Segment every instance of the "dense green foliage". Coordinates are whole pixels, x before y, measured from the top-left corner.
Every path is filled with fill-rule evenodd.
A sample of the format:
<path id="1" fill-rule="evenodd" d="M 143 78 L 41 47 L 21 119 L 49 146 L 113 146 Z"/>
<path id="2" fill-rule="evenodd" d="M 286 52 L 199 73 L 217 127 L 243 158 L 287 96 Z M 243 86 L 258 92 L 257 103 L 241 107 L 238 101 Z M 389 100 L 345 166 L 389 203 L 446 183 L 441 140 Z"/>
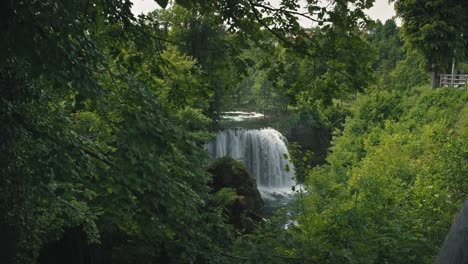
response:
<path id="1" fill-rule="evenodd" d="M 400 30 L 397 26 L 394 20 L 387 20 L 383 25 L 381 21 L 377 20 L 375 24 L 372 28 L 368 38 L 371 46 L 375 48 L 378 56 L 374 63 L 373 67 L 376 73 L 382 80 L 382 85 L 388 85 L 390 82 L 390 74 L 397 64 L 403 58 L 404 52 L 402 48 L 402 40 L 400 34 Z"/>
<path id="2" fill-rule="evenodd" d="M 130 10 L 131 1 L 7 0 L 0 4 L 0 196 L 0 238 L 1 244 L 0 263 L 42 263 L 68 245 L 62 241 L 78 230 L 87 240 L 70 250 L 83 255 L 97 252 L 95 259 L 115 263 L 275 263 L 294 262 L 353 263 L 431 261 L 466 193 L 467 96 L 464 91 L 436 90 L 414 87 L 427 82 L 427 49 L 403 49 L 399 30 L 394 22 L 367 22 L 363 10 L 373 5 L 370 0 L 334 1 L 325 8 L 316 0 L 306 1 L 307 13 L 300 13 L 296 1 L 284 0 L 276 8 L 265 1 L 226 1 L 178 0 L 172 7 L 135 18 Z M 243 108 L 285 117 L 280 125 L 285 130 L 292 127 L 321 129 L 336 132 L 326 165 L 314 168 L 309 165 L 324 164 L 324 155 L 296 152 L 298 180 L 303 181 L 306 193 L 301 188 L 296 226 L 284 231 L 272 220 L 259 227 L 256 233 L 244 236 L 227 224 L 224 208 L 238 198 L 232 189 L 225 188 L 215 194 L 209 187 L 211 177 L 206 171 L 208 160 L 203 146 L 212 136 L 219 111 Z M 298 14 L 316 22 L 318 27 L 304 30 L 298 23 Z M 410 43 L 419 38 L 404 27 L 402 36 Z M 375 27 L 375 35 L 369 35 L 363 28 Z M 447 47 L 459 45 L 457 37 Z M 162 7 L 169 1 L 157 0 Z"/>
<path id="3" fill-rule="evenodd" d="M 466 128 L 467 94 L 463 91 L 447 90 L 429 91 L 425 88 L 418 88 L 408 97 L 401 97 L 397 93 L 379 92 L 360 97 L 353 105 L 352 116 L 347 120 L 344 130 L 340 136 L 335 137 L 328 160 L 330 164 L 311 170 L 306 178 L 306 186 L 311 193 L 306 199 L 307 209 L 303 216 L 307 218 L 308 228 L 303 234 L 322 250 L 321 254 L 312 258 L 340 263 L 346 258 L 355 263 L 432 263 L 438 248 L 442 243 L 455 215 L 466 197 L 468 189 L 466 157 L 467 132 Z"/>
<path id="4" fill-rule="evenodd" d="M 202 113 L 206 109 L 211 95 L 202 81 L 201 71 L 193 59 L 172 48 L 161 49 L 150 24 L 137 23 L 130 14 L 128 1 L 119 6 L 106 2 L 84 5 L 79 4 L 40 1 L 31 5 L 20 2 L 10 3 L 8 16 L 2 17 L 9 30 L 1 34 L 8 42 L 2 44 L 2 85 L 1 189 L 2 199 L 2 223 L 16 231 L 5 238 L 17 246 L 11 257 L 18 257 L 17 262 L 30 262 L 48 242 L 58 239 L 69 228 L 80 226 L 86 233 L 90 242 L 102 241 L 117 250 L 113 256 L 113 262 L 154 262 L 163 255 L 176 256 L 183 262 L 189 262 L 202 255 L 210 260 L 227 235 L 218 212 L 205 207 L 206 201 L 210 199 L 208 185 L 209 177 L 202 166 L 192 166 L 204 163 L 205 154 L 194 142 L 206 142 L 209 121 Z M 24 40 L 23 36 L 30 36 L 31 40 Z"/>

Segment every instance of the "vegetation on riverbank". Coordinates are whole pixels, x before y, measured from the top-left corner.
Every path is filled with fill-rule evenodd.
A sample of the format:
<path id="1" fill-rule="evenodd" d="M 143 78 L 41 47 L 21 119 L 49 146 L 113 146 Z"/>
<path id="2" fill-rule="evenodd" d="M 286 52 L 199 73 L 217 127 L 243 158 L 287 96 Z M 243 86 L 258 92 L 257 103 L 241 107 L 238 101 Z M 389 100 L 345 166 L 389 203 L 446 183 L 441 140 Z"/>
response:
<path id="1" fill-rule="evenodd" d="M 372 5 L 372 1 L 334 1 L 327 8 L 309 0 L 308 12 L 317 25 L 306 30 L 298 24 L 296 1 L 283 0 L 281 8 L 273 8 L 264 1 L 223 1 L 179 0 L 172 6 L 137 18 L 130 12 L 130 0 L 70 1 L 45 0 L 21 1 L 6 0 L 0 4 L 0 92 L 0 228 L 0 263 L 248 263 L 320 262 L 324 263 L 431 262 L 467 192 L 467 125 L 466 90 L 429 90 L 426 85 L 429 81 L 428 64 L 437 64 L 439 70 L 447 69 L 448 48 L 456 49 L 455 59 L 466 62 L 466 41 L 454 33 L 468 29 L 461 13 L 466 4 L 453 0 L 444 2 L 444 8 L 435 0 L 422 11 L 410 1 L 399 0 L 397 11 L 404 16 L 402 31 L 391 20 L 384 23 L 368 20 L 362 11 Z M 227 223 L 222 204 L 232 202 L 233 190 L 214 195 L 209 187 L 213 177 L 206 171 L 209 162 L 203 146 L 212 136 L 221 111 L 238 106 L 251 108 L 269 115 L 284 117 L 278 125 L 285 130 L 295 127 L 322 129 L 334 135 L 328 155 L 296 154 L 298 178 L 303 184 L 297 210 L 298 225 L 285 230 L 277 227 L 272 218 L 249 235 L 238 233 Z M 421 39 L 433 39 L 428 47 Z M 432 21 L 422 16 L 431 11 Z M 405 13 L 417 13 L 421 16 L 408 17 Z M 424 31 L 413 30 L 419 24 Z"/>

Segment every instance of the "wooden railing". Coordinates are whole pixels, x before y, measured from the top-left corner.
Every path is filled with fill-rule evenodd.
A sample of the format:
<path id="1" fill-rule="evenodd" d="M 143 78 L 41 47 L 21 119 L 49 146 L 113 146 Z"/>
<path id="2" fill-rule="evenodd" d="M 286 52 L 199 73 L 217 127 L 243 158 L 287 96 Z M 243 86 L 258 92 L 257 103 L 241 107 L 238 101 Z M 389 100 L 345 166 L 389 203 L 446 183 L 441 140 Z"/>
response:
<path id="1" fill-rule="evenodd" d="M 457 88 L 468 88 L 468 75 L 454 74 L 440 74 L 440 87 L 444 87 L 444 86 L 448 87 Z"/>

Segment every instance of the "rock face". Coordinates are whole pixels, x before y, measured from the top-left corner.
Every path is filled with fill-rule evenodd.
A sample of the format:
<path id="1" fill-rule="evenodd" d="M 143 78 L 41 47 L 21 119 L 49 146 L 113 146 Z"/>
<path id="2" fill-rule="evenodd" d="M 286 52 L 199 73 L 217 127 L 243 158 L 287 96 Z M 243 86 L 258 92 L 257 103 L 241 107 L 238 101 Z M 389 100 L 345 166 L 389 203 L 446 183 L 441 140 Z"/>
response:
<path id="1" fill-rule="evenodd" d="M 237 197 L 233 202 L 226 206 L 229 216 L 229 222 L 234 225 L 234 227 L 240 230 L 243 230 L 248 233 L 253 231 L 255 228 L 255 223 L 261 221 L 262 217 L 256 214 L 256 211 L 263 207 L 264 203 L 260 193 L 257 188 L 255 179 L 250 176 L 245 165 L 241 162 L 229 157 L 224 157 L 215 161 L 207 170 L 213 175 L 213 180 L 211 184 L 214 194 L 224 188 L 231 188 L 235 190 Z"/>
<path id="2" fill-rule="evenodd" d="M 449 233 L 439 252 L 434 264 L 441 264 L 448 263 L 459 264 L 468 263 L 468 198 L 464 204 L 464 205 L 451 228 Z"/>

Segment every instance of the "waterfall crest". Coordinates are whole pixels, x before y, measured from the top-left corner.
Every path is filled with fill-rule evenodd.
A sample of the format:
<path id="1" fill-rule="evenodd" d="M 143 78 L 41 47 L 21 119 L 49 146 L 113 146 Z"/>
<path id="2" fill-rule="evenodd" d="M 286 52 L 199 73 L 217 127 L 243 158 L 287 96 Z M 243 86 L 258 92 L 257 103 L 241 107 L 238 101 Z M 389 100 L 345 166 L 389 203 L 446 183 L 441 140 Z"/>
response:
<path id="1" fill-rule="evenodd" d="M 228 156 L 243 161 L 246 165 L 249 171 L 256 179 L 257 185 L 259 189 L 263 188 L 270 189 L 289 188 L 294 185 L 293 175 L 294 167 L 285 157 L 285 155 L 289 156 L 286 138 L 276 130 L 271 128 L 255 129 L 249 129 L 235 128 L 221 131 L 217 134 L 216 138 L 207 144 L 205 148 L 210 154 L 213 159 Z M 287 172 L 284 167 L 289 167 Z"/>

